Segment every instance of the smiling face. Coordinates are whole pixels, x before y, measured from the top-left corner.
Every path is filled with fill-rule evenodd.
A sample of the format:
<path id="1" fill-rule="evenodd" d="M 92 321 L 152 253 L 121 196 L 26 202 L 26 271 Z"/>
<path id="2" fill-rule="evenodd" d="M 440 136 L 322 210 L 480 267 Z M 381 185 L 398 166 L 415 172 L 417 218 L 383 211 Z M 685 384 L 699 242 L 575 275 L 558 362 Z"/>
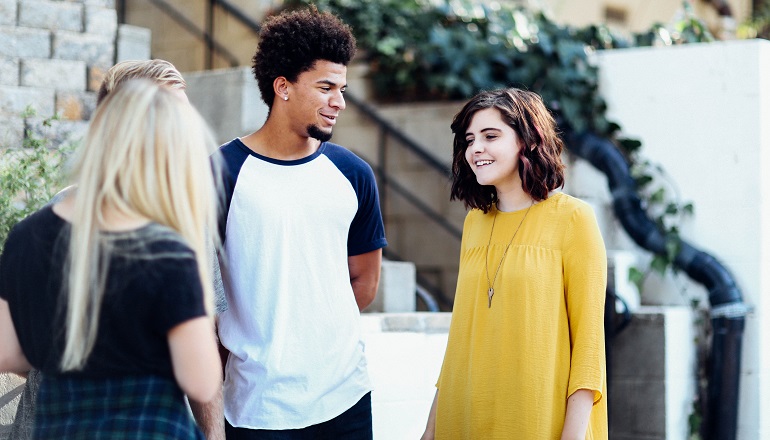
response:
<path id="1" fill-rule="evenodd" d="M 324 142 L 331 138 L 333 128 L 340 113 L 346 107 L 343 95 L 347 85 L 346 76 L 347 67 L 343 65 L 323 60 L 318 60 L 311 69 L 300 74 L 295 82 L 287 84 L 286 94 L 276 96 L 276 100 L 282 100 L 287 97 L 286 103 L 290 104 L 289 115 L 293 131 L 297 132 L 300 136 L 314 138 Z"/>
<path id="2" fill-rule="evenodd" d="M 507 192 L 517 187 L 521 188 L 521 179 L 519 175 L 519 161 L 520 141 L 519 137 L 513 129 L 503 121 L 500 111 L 495 108 L 488 108 L 477 111 L 472 118 L 465 135 L 466 145 L 465 158 L 480 185 L 492 185 L 497 189 L 498 193 Z"/>

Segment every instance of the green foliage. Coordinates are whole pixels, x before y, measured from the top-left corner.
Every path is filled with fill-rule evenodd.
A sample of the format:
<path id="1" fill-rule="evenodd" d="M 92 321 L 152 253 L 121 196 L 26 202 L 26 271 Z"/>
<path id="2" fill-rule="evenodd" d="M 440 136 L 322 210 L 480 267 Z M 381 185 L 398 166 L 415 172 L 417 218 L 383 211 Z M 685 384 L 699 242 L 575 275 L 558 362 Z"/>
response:
<path id="1" fill-rule="evenodd" d="M 0 248 L 4 245 L 8 233 L 15 224 L 47 203 L 51 198 L 62 186 L 63 180 L 62 169 L 68 153 L 69 148 L 57 149 L 49 149 L 47 140 L 35 137 L 28 129 L 21 148 L 0 148 Z M 48 128 L 57 117 L 44 119 L 43 125 Z M 22 116 L 28 118 L 34 116 L 34 112 L 28 109 Z"/>
<path id="2" fill-rule="evenodd" d="M 753 10 L 751 18 L 744 23 L 740 25 L 737 31 L 737 35 L 741 38 L 755 38 L 770 39 L 770 0 L 760 0 Z"/>

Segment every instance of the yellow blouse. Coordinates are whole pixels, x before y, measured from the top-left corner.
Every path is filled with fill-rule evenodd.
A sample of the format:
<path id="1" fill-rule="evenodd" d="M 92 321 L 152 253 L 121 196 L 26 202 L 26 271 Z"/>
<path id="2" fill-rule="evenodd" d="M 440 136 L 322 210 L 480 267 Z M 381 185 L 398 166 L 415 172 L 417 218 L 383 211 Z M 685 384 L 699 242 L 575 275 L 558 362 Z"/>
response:
<path id="1" fill-rule="evenodd" d="M 580 388 L 594 391 L 594 401 L 586 439 L 607 439 L 606 379 L 603 323 L 607 268 L 605 247 L 591 206 L 564 193 L 556 193 L 532 207 L 510 247 L 495 282 L 491 309 L 488 305 L 487 257 L 490 282 L 514 233 L 528 209 L 513 212 L 469 211 L 464 224 L 458 280 L 447 348 L 437 387 L 436 439 L 501 439 L 559 440 L 565 417 L 567 398 Z M 490 234 L 495 216 L 496 220 L 489 247 Z"/>

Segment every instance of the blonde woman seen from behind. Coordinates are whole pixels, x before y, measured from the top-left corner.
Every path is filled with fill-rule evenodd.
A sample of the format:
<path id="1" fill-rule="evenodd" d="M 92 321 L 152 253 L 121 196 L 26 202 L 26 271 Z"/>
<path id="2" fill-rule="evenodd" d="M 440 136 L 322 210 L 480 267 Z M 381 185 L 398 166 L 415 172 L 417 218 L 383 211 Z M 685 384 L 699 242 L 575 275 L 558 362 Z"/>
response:
<path id="1" fill-rule="evenodd" d="M 101 103 L 109 94 L 123 83 L 132 79 L 149 79 L 172 90 L 175 94 L 187 102 L 187 97 L 185 93 L 186 83 L 180 72 L 170 62 L 160 59 L 150 60 L 128 60 L 120 62 L 109 69 L 103 79 L 97 97 L 97 104 Z M 41 378 L 40 372 L 34 369 L 27 374 L 27 380 L 17 408 L 10 435 L 15 440 L 29 440 L 33 439 L 32 430 L 34 419 L 35 401 Z M 75 185 L 71 185 L 57 193 L 48 204 L 54 204 L 64 199 L 67 194 L 74 190 Z"/>
<path id="2" fill-rule="evenodd" d="M 0 371 L 24 372 L 33 366 L 43 372 L 35 421 L 35 438 L 108 438 L 127 436 L 139 438 L 203 439 L 188 412 L 182 393 L 197 401 L 210 401 L 221 385 L 221 370 L 211 316 L 213 297 L 207 239 L 216 236 L 216 192 L 207 151 L 213 142 L 204 122 L 191 106 L 168 89 L 140 79 L 119 86 L 99 106 L 87 134 L 73 174 L 77 190 L 69 192 L 61 202 L 43 208 L 18 224 L 10 233 L 0 263 Z"/>

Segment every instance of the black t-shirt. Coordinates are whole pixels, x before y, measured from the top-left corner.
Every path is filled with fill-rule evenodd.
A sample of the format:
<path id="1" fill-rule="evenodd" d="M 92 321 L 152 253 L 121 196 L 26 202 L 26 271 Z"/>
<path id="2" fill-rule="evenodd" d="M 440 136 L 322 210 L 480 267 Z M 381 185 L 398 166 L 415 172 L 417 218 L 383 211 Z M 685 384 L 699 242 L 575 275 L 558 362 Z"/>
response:
<path id="1" fill-rule="evenodd" d="M 151 374 L 174 378 L 166 334 L 171 328 L 188 320 L 205 315 L 202 289 L 193 252 L 178 234 L 166 227 L 154 223 L 130 232 L 104 232 L 99 236 L 112 250 L 100 315 L 96 343 L 83 370 L 65 374 L 88 377 L 109 377 L 144 374 Z M 63 267 L 67 251 L 69 224 L 54 213 L 49 205 L 15 225 L 9 235 L 0 260 L 0 296 L 9 303 L 12 320 L 24 354 L 33 366 L 46 374 L 61 374 L 59 365 L 64 345 L 64 312 L 66 308 L 66 293 L 62 293 Z"/>

